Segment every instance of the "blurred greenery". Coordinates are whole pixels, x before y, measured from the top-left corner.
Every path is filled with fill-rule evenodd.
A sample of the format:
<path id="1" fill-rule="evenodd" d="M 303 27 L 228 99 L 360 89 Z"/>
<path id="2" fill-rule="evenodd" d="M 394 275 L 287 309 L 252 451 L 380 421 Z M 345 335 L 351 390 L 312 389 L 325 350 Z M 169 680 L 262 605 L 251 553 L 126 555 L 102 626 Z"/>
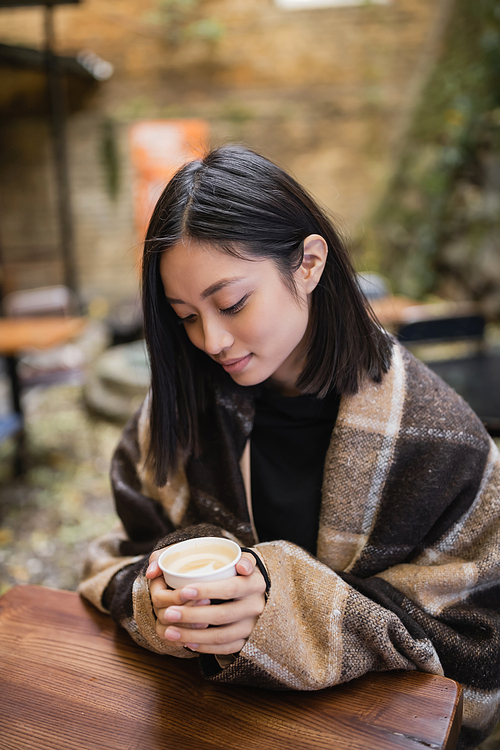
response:
<path id="1" fill-rule="evenodd" d="M 157 9 L 147 14 L 147 20 L 161 27 L 165 38 L 170 44 L 179 45 L 187 41 L 194 39 L 215 43 L 221 39 L 225 32 L 225 26 L 215 17 L 206 17 L 203 13 L 201 0 L 158 0 Z"/>
<path id="2" fill-rule="evenodd" d="M 498 236 L 499 213 L 488 201 L 487 190 L 500 194 L 500 183 L 489 187 L 488 165 L 500 155 L 500 2 L 491 0 L 456 0 L 444 41 L 442 54 L 429 79 L 403 149 L 397 170 L 372 222 L 372 233 L 368 233 L 366 252 L 370 268 L 389 276 L 396 291 L 418 299 L 445 290 L 460 298 L 483 299 L 495 285 L 498 294 L 499 281 L 477 271 L 473 264 L 488 250 L 492 236 Z"/>
<path id="3" fill-rule="evenodd" d="M 219 115 L 222 120 L 224 119 L 236 124 L 244 123 L 251 120 L 256 116 L 251 107 L 241 102 L 235 101 L 227 101 L 221 108 Z"/>

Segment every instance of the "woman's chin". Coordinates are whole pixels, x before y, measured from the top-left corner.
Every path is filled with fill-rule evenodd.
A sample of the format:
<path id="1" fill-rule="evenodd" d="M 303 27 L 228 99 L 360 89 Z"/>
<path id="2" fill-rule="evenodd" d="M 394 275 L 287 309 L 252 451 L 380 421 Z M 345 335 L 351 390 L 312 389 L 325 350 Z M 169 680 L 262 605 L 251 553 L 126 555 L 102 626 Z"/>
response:
<path id="1" fill-rule="evenodd" d="M 246 369 L 239 373 L 228 373 L 235 383 L 236 382 L 239 386 L 249 387 L 258 385 L 262 383 L 271 376 L 267 373 L 260 374 L 255 372 L 255 368 L 246 368 Z M 250 371 L 253 369 L 254 372 Z"/>
<path id="2" fill-rule="evenodd" d="M 254 386 L 264 382 L 265 378 L 263 379 L 252 377 L 245 373 L 233 373 L 235 374 L 230 374 L 230 376 L 234 382 L 241 386 L 248 387 Z"/>

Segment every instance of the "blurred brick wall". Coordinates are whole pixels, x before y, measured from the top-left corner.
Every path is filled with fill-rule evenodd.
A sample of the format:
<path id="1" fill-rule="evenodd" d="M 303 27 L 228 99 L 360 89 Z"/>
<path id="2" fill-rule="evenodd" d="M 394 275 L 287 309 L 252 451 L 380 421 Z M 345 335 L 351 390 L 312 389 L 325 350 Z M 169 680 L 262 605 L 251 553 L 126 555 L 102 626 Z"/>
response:
<path id="1" fill-rule="evenodd" d="M 135 292 L 136 284 L 131 172 L 127 134 L 129 124 L 142 118 L 199 117 L 208 120 L 214 145 L 230 140 L 244 142 L 288 168 L 322 203 L 341 217 L 347 233 L 358 234 L 383 188 L 402 127 L 426 65 L 443 0 L 394 0 L 392 4 L 299 11 L 279 10 L 271 0 L 206 0 L 199 5 L 199 18 L 217 19 L 226 29 L 216 45 L 194 37 L 179 46 L 168 40 L 168 31 L 151 17 L 158 4 L 149 0 L 87 0 L 80 5 L 56 8 L 56 36 L 60 53 L 71 54 L 89 48 L 116 67 L 113 74 L 69 121 L 70 164 L 80 279 L 87 296 L 101 293 L 113 298 Z M 4 254 L 10 258 L 40 255 L 42 243 L 47 257 L 54 238 L 53 201 L 46 129 L 41 117 L 16 117 L 14 110 L 3 120 L 3 144 L 16 133 L 17 155 L 0 156 L 2 215 L 1 229 Z M 43 37 L 42 8 L 1 11 L 0 42 L 40 46 Z M 110 165 L 103 157 L 105 140 L 111 141 L 119 160 L 118 182 L 110 193 Z M 26 202 L 33 206 L 26 221 Z"/>

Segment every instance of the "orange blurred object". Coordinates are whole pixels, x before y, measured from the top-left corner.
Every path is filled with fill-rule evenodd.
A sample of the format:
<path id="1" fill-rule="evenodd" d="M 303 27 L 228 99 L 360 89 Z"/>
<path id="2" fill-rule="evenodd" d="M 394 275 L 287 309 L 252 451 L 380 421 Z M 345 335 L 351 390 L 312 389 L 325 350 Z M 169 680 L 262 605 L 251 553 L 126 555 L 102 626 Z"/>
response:
<path id="1" fill-rule="evenodd" d="M 82 317 L 25 317 L 21 318 L 0 318 L 0 356 L 18 356 L 21 352 L 35 349 L 43 350 L 66 343 L 81 334 L 88 321 Z"/>
<path id="2" fill-rule="evenodd" d="M 203 155 L 207 151 L 209 127 L 207 122 L 199 119 L 173 119 L 167 120 L 141 121 L 133 125 L 130 130 L 130 140 L 132 161 L 135 171 L 134 209 L 136 230 L 139 242 L 142 244 L 153 209 L 167 182 L 182 165 Z"/>

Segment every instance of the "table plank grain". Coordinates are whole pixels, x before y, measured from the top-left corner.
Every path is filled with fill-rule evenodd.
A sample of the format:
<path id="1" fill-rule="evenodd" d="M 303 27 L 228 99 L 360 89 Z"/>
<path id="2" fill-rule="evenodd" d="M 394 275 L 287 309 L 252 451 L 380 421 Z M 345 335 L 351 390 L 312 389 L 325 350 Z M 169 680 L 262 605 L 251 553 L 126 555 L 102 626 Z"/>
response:
<path id="1" fill-rule="evenodd" d="M 452 680 L 417 672 L 396 672 L 371 674 L 347 684 L 316 692 L 278 692 L 231 685 L 219 685 L 206 681 L 200 673 L 196 659 L 184 660 L 154 654 L 136 645 L 113 621 L 72 593 L 30 586 L 17 586 L 0 598 L 0 743 L 2 750 L 158 750 L 180 747 L 184 750 L 255 750 L 265 748 L 304 750 L 423 750 L 427 748 L 453 750 L 461 721 L 461 688 Z"/>

